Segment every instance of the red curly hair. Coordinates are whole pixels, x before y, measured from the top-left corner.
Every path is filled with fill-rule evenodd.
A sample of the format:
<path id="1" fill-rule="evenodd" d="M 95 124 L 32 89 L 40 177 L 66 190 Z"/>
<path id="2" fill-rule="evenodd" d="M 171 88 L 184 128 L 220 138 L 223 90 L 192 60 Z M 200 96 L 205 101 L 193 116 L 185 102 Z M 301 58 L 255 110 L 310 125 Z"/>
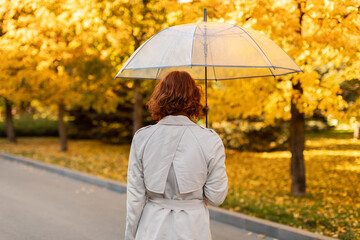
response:
<path id="1" fill-rule="evenodd" d="M 168 115 L 172 115 L 185 114 L 190 118 L 194 120 L 198 120 L 203 114 L 203 106 L 200 101 L 201 101 L 201 90 L 189 73 L 182 71 L 173 71 L 166 74 L 166 75 L 159 83 L 156 87 L 147 105 L 154 121 L 158 121 Z"/>

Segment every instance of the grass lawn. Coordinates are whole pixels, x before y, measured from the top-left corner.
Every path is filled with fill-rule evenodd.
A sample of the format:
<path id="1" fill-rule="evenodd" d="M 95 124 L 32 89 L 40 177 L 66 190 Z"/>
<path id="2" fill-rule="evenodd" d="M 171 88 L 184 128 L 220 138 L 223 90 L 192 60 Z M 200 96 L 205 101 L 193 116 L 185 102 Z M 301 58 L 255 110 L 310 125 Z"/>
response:
<path id="1" fill-rule="evenodd" d="M 319 134 L 315 133 L 307 134 L 305 157 L 307 189 L 307 197 L 293 197 L 289 194 L 291 180 L 289 175 L 290 167 L 290 152 L 286 151 L 257 153 L 251 152 L 241 152 L 233 150 L 227 150 L 227 158 L 226 162 L 229 179 L 229 193 L 222 207 L 254 216 L 342 239 L 360 239 L 360 140 L 353 140 L 350 133 L 329 132 Z M 19 138 L 17 144 L 9 144 L 6 139 L 0 139 L 0 151 L 19 155 L 47 162 L 90 173 L 101 177 L 114 179 L 126 183 L 127 160 L 130 145 L 119 146 L 106 144 L 91 140 L 83 140 L 69 141 L 69 151 L 65 153 L 59 152 L 59 143 L 57 138 L 40 138 Z"/>

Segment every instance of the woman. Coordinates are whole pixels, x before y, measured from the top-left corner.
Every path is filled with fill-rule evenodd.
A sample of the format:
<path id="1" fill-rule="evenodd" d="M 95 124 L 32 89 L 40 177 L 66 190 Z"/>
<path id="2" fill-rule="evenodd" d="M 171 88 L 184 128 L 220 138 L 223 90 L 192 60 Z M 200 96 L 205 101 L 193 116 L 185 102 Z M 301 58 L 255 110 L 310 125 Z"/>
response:
<path id="1" fill-rule="evenodd" d="M 190 119 L 199 119 L 202 113 L 201 92 L 194 80 L 187 72 L 174 71 L 167 74 L 156 87 L 148 104 L 149 109 L 154 120 L 159 122 L 154 125 L 145 127 L 137 131 L 132 142 L 129 159 L 127 182 L 127 199 L 126 240 L 138 239 L 145 240 L 204 240 L 211 239 L 209 220 L 209 214 L 205 201 L 215 206 L 220 205 L 225 199 L 227 192 L 227 176 L 225 170 L 225 156 L 223 143 L 219 137 L 213 130 L 205 128 L 194 123 Z"/>

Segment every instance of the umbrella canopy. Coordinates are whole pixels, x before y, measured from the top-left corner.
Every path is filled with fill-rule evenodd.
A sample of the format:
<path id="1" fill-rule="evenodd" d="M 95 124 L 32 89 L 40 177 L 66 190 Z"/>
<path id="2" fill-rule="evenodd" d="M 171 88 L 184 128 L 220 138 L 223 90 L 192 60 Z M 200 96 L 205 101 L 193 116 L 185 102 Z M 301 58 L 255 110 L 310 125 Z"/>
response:
<path id="1" fill-rule="evenodd" d="M 183 70 L 189 72 L 194 79 L 199 80 L 220 80 L 237 79 L 255 77 L 278 76 L 302 71 L 296 63 L 277 45 L 271 40 L 262 34 L 253 30 L 245 29 L 235 25 L 223 23 L 202 22 L 198 23 L 181 25 L 167 28 L 155 35 L 139 47 L 128 60 L 116 76 L 116 78 L 159 79 L 163 77 L 167 72 L 175 70 Z"/>

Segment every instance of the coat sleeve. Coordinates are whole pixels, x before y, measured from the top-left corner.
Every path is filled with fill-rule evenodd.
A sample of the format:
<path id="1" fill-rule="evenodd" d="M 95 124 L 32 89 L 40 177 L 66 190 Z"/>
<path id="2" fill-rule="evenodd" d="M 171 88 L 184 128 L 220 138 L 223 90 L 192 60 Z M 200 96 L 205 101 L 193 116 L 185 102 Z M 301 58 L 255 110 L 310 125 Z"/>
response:
<path id="1" fill-rule="evenodd" d="M 214 148 L 209 160 L 208 165 L 208 174 L 206 182 L 204 188 L 204 194 L 206 199 L 211 205 L 216 206 L 220 205 L 224 201 L 228 191 L 228 180 L 227 175 L 225 169 L 225 151 L 224 146 L 219 136 L 216 135 L 217 139 L 216 139 Z"/>
<path id="2" fill-rule="evenodd" d="M 130 151 L 128 167 L 127 184 L 127 214 L 126 221 L 125 240 L 131 240 L 135 239 L 136 234 L 140 218 L 142 214 L 143 209 L 146 202 L 146 192 L 144 182 L 143 168 L 141 159 L 139 159 L 136 153 L 136 144 L 135 140 L 137 135 L 135 135 L 132 142 Z"/>

